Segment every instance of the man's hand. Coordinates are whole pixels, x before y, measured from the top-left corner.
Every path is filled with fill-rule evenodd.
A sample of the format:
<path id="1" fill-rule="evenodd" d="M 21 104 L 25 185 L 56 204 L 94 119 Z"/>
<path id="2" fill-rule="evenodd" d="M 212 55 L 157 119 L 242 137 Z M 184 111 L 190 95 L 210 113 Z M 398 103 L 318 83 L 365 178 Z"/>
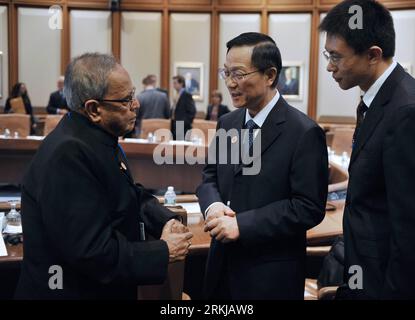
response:
<path id="1" fill-rule="evenodd" d="M 184 233 L 189 232 L 189 231 L 188 227 L 187 227 L 180 222 L 178 220 L 174 219 L 171 227 L 171 231 L 174 233 Z"/>
<path id="2" fill-rule="evenodd" d="M 225 215 L 218 218 L 214 218 L 205 225 L 205 231 L 209 231 L 211 236 L 212 237 L 221 242 L 226 243 L 234 241 L 238 239 L 240 235 L 236 217 L 235 215 L 231 216 Z"/>
<path id="3" fill-rule="evenodd" d="M 179 222 L 174 219 L 172 219 L 167 222 L 163 228 L 162 233 L 160 239 L 166 241 L 169 251 L 169 263 L 184 260 L 187 254 L 188 254 L 188 250 L 191 244 L 190 240 L 193 236 L 192 232 L 188 232 L 186 227 L 182 225 L 182 228 Z"/>
<path id="4" fill-rule="evenodd" d="M 229 216 L 235 216 L 236 213 L 230 208 L 222 203 L 220 202 L 219 202 L 212 204 L 207 213 L 204 231 L 208 231 L 206 228 L 207 223 L 209 223 L 212 219 L 221 217 L 226 215 Z"/>

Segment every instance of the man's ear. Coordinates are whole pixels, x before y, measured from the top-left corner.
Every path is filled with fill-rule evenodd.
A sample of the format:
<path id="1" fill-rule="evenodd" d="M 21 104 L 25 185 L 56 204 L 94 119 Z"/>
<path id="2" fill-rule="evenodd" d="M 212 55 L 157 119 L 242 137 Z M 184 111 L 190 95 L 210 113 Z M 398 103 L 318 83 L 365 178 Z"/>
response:
<path id="1" fill-rule="evenodd" d="M 95 100 L 89 100 L 85 102 L 85 111 L 86 115 L 90 118 L 91 121 L 95 123 L 99 123 L 101 120 L 101 112 L 99 107 L 99 103 Z"/>
<path id="2" fill-rule="evenodd" d="M 377 46 L 373 46 L 368 49 L 368 53 L 369 63 L 372 64 L 379 63 L 383 58 L 383 52 L 381 48 Z"/>
<path id="3" fill-rule="evenodd" d="M 272 67 L 268 69 L 263 73 L 268 77 L 269 84 L 272 85 L 272 84 L 275 80 L 277 76 L 277 69 L 274 67 Z"/>

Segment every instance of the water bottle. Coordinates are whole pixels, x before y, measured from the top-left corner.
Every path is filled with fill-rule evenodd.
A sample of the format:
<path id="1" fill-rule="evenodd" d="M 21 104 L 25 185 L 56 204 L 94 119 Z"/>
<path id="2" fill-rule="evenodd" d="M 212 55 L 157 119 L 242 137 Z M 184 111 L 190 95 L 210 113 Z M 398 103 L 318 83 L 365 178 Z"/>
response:
<path id="1" fill-rule="evenodd" d="M 165 194 L 164 199 L 165 200 L 164 203 L 166 206 L 175 206 L 176 204 L 176 194 L 173 186 L 169 186 Z"/>
<path id="2" fill-rule="evenodd" d="M 9 129 L 7 127 L 4 131 L 4 138 L 10 138 L 11 133 Z"/>

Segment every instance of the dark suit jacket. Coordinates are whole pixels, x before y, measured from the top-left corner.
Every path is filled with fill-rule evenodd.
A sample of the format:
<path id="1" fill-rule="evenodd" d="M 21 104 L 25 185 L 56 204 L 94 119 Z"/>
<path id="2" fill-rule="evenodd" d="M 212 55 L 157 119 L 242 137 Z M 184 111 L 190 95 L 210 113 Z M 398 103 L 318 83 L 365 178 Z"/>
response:
<path id="1" fill-rule="evenodd" d="M 68 106 L 67 105 L 66 99 L 63 97 L 62 96 L 59 91 L 54 91 L 56 92 L 51 93 L 48 104 L 46 109 L 49 114 L 57 114 L 57 109 L 64 109 L 69 110 Z"/>
<path id="2" fill-rule="evenodd" d="M 367 111 L 352 152 L 349 170 L 350 175 L 343 221 L 345 248 L 345 280 L 348 284 L 350 266 L 357 265 L 361 267 L 363 272 L 363 290 L 351 290 L 344 286 L 338 292 L 339 297 L 368 299 L 415 298 L 415 203 L 414 199 L 415 191 L 415 146 L 414 142 L 415 132 L 415 80 L 398 65 L 384 83 Z"/>
<path id="3" fill-rule="evenodd" d="M 203 181 L 197 190 L 197 196 L 203 213 L 212 202 L 220 201 L 226 204 L 230 200 L 230 207 L 235 211 L 241 237 L 236 242 L 225 244 L 212 239 L 206 272 L 206 295 L 210 299 L 226 266 L 229 277 L 229 285 L 233 299 L 304 299 L 306 230 L 320 223 L 324 216 L 328 182 L 328 167 L 327 152 L 324 133 L 320 127 L 301 112 L 288 105 L 281 96 L 277 103 L 269 114 L 262 127 L 261 160 L 261 169 L 258 175 L 242 175 L 242 166 L 230 164 L 208 164 L 203 171 Z M 244 122 L 245 109 L 239 109 L 221 117 L 218 122 L 218 127 L 227 130 L 234 128 L 240 130 Z M 228 142 L 228 156 L 230 147 Z"/>
<path id="4" fill-rule="evenodd" d="M 52 133 L 47 136 L 38 150 L 24 177 L 22 189 L 22 219 L 24 234 L 24 257 L 16 295 L 17 299 L 84 299 L 95 298 L 135 299 L 137 295 L 137 284 L 161 283 L 166 276 L 169 255 L 166 241 L 139 242 L 139 221 L 143 221 L 148 232 L 159 238 L 164 224 L 173 216 L 170 211 L 158 204 L 157 200 L 145 191 L 142 186 L 135 186 L 128 171 L 122 170 L 117 155 L 122 158 L 122 162 L 127 163 L 123 155 L 117 152 L 117 139 L 93 124 L 86 117 L 74 112 L 69 112 Z M 50 275 L 49 268 L 53 265 L 61 266 L 63 273 L 63 289 L 50 290 L 48 284 Z"/>
<path id="5" fill-rule="evenodd" d="M 196 109 L 194 101 L 191 94 L 183 90 L 180 96 L 175 107 L 174 113 L 174 117 L 175 121 L 172 122 L 172 127 L 173 137 L 176 137 L 176 121 L 184 121 L 184 134 L 192 128 L 192 123 L 196 113 Z M 182 137 L 183 139 L 186 137 Z"/>
<path id="6" fill-rule="evenodd" d="M 230 112 L 229 108 L 226 105 L 220 104 L 218 109 L 218 113 L 217 117 L 218 119 L 223 115 Z M 205 119 L 206 120 L 211 120 L 211 115 L 213 107 L 213 105 L 208 105 L 207 112 Z"/>

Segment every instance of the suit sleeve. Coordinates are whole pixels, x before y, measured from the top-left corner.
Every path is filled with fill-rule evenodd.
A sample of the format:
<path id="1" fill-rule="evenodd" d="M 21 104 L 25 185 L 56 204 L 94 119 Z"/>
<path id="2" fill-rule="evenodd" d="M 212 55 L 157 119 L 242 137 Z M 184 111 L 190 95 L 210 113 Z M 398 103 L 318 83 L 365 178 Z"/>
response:
<path id="1" fill-rule="evenodd" d="M 210 205 L 215 202 L 222 202 L 221 196 L 217 186 L 217 165 L 213 164 L 208 161 L 202 172 L 202 184 L 197 188 L 196 192 L 202 212 L 205 212 Z M 216 152 L 212 147 L 214 144 L 218 145 L 218 138 L 216 135 L 210 146 L 208 151 L 209 153 L 208 157 L 211 159 L 216 159 L 216 163 L 219 163 Z M 221 122 L 219 119 L 216 130 L 218 130 L 221 126 Z"/>
<path id="2" fill-rule="evenodd" d="M 170 119 L 171 117 L 171 110 L 169 100 L 166 95 L 166 97 L 164 105 L 164 118 L 166 119 Z"/>
<path id="3" fill-rule="evenodd" d="M 415 171 L 415 146 L 414 142 L 415 132 L 415 104 L 401 109 L 396 116 L 396 120 L 392 128 L 387 134 L 385 138 L 385 147 L 383 156 L 385 180 L 389 217 L 392 232 L 390 240 L 390 247 L 389 260 L 387 264 L 382 296 L 390 298 L 411 297 L 415 297 L 415 274 L 413 269 L 415 264 L 415 203 L 414 199 L 415 189 L 414 173 Z"/>
<path id="4" fill-rule="evenodd" d="M 328 184 L 328 160 L 324 132 L 318 127 L 313 127 L 304 133 L 297 146 L 292 159 L 291 170 L 289 179 L 291 194 L 289 198 L 277 201 L 260 208 L 238 213 L 236 216 L 240 233 L 240 240 L 243 245 L 250 246 L 254 246 L 265 244 L 271 241 L 288 237 L 296 236 L 320 223 L 324 219 Z"/>
<path id="5" fill-rule="evenodd" d="M 57 256 L 80 273 L 101 283 L 134 284 L 160 283 L 165 279 L 168 262 L 168 250 L 167 245 L 164 241 L 132 242 L 127 240 L 123 234 L 113 229 L 109 200 L 107 196 L 109 187 L 102 184 L 100 178 L 105 173 L 99 169 L 94 161 L 95 157 L 87 147 L 76 142 L 64 143 L 56 152 L 49 166 L 49 173 L 45 178 L 38 201 L 41 205 L 42 218 L 46 232 L 45 236 L 49 238 Z"/>
<path id="6" fill-rule="evenodd" d="M 208 106 L 207 109 L 205 117 L 205 120 L 210 120 L 210 106 Z"/>
<path id="7" fill-rule="evenodd" d="M 47 107 L 46 107 L 48 114 L 57 114 L 57 111 L 56 102 L 53 94 L 51 94 L 49 100 Z"/>
<path id="8" fill-rule="evenodd" d="M 137 183 L 138 192 L 139 196 L 140 210 L 140 216 L 144 223 L 148 231 L 152 236 L 156 238 L 160 238 L 164 225 L 171 219 L 176 219 L 180 220 L 180 217 L 159 203 L 158 199 L 152 195 L 152 194 L 145 190 L 143 186 Z"/>
<path id="9" fill-rule="evenodd" d="M 196 109 L 194 101 L 191 95 L 187 93 L 186 98 L 186 102 L 185 106 L 186 112 L 186 121 L 190 126 L 192 123 L 196 113 Z"/>

